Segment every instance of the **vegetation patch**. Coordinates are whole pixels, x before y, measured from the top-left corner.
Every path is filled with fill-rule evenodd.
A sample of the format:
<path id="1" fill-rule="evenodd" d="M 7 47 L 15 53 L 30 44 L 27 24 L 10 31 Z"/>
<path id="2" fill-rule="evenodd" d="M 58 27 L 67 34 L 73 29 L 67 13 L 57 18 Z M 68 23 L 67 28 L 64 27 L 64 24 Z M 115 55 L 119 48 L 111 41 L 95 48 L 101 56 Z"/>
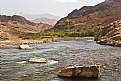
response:
<path id="1" fill-rule="evenodd" d="M 64 31 L 58 30 L 55 30 L 51 31 L 47 31 L 38 33 L 41 35 L 39 36 L 48 36 L 61 37 L 82 37 L 91 36 L 95 36 L 95 34 L 96 34 L 100 31 L 98 30 L 72 30 Z"/>
<path id="2" fill-rule="evenodd" d="M 58 37 L 90 37 L 88 36 L 92 37 L 97 36 L 97 33 L 98 35 L 100 31 L 98 30 L 70 30 L 66 31 L 56 30 L 52 30 L 50 31 L 46 31 L 35 34 L 33 34 L 29 35 L 31 34 L 19 35 L 19 38 L 26 39 L 44 39 L 49 38 L 47 39 Z"/>

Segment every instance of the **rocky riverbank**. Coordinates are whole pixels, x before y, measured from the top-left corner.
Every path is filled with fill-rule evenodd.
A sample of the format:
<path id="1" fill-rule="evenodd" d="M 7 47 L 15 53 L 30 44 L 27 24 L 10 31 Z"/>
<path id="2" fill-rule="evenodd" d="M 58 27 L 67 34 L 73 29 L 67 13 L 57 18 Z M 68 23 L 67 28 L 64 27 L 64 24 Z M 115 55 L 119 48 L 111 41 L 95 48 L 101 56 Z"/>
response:
<path id="1" fill-rule="evenodd" d="M 111 23 L 107 26 L 103 28 L 102 29 L 101 31 L 103 32 L 100 33 L 101 37 L 102 38 L 98 38 L 100 39 L 96 42 L 100 44 L 107 45 L 117 46 L 121 47 L 121 20 L 118 21 L 114 21 L 116 22 Z"/>

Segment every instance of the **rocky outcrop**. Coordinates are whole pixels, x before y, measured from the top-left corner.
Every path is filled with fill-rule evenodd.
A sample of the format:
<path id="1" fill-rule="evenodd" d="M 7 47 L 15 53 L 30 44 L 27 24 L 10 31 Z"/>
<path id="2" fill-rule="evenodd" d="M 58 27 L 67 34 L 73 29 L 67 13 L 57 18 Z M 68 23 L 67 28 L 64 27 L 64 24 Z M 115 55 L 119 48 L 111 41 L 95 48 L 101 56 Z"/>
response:
<path id="1" fill-rule="evenodd" d="M 89 78 L 99 78 L 100 76 L 100 65 L 94 65 L 92 66 L 70 66 L 66 68 L 61 70 L 60 72 L 59 70 L 58 76 L 63 77 L 76 77 Z"/>
<path id="2" fill-rule="evenodd" d="M 112 23 L 111 23 L 107 26 L 102 29 L 102 33 L 100 33 L 101 37 L 97 42 L 97 43 L 102 44 L 117 46 L 121 46 L 121 20 L 117 21 L 116 21 Z"/>
<path id="3" fill-rule="evenodd" d="M 99 27 L 105 26 L 110 23 L 117 20 L 121 19 L 121 0 L 107 0 L 103 2 L 98 4 L 99 5 L 91 6 L 85 6 L 79 9 L 80 10 L 76 9 L 72 11 L 72 12 L 68 14 L 68 16 L 59 20 L 56 24 L 54 28 L 54 29 L 58 30 L 56 29 L 61 30 L 80 30 L 85 29 L 87 30 L 94 29 L 92 30 L 96 29 L 101 28 Z"/>

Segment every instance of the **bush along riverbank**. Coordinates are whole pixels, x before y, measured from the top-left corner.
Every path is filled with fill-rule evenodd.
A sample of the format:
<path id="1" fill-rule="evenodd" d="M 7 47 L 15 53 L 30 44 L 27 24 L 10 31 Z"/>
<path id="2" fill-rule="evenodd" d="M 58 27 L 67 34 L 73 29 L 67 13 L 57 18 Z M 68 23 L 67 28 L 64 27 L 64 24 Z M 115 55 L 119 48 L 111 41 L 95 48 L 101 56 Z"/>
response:
<path id="1" fill-rule="evenodd" d="M 68 31 L 60 30 L 53 30 L 49 31 L 46 31 L 38 33 L 41 35 L 39 36 L 48 36 L 61 37 L 91 37 L 93 36 L 98 32 L 100 31 L 96 30 L 66 30 Z"/>

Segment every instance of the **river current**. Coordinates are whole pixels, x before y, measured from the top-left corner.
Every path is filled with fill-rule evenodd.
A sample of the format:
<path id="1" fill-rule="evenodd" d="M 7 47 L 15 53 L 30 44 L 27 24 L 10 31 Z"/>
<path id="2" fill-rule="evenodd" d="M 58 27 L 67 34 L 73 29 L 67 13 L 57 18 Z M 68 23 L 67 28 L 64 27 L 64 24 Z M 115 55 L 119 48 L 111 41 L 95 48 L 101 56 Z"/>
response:
<path id="1" fill-rule="evenodd" d="M 121 49 L 120 47 L 116 47 L 101 45 L 94 43 L 96 42 L 92 40 L 80 39 L 73 39 L 65 40 L 61 39 L 63 40 L 60 42 L 47 43 L 39 44 L 33 44 L 29 46 L 31 46 L 35 49 L 31 50 L 20 50 L 16 48 L 1 48 L 0 51 L 0 58 L 1 62 L 0 67 L 1 65 L 0 72 L 0 77 L 1 81 L 121 81 Z M 101 74 L 102 72 L 101 78 L 100 78 L 97 80 L 93 79 L 93 80 L 88 79 L 74 78 L 63 78 L 57 77 L 57 75 L 58 71 L 70 65 L 80 65 L 84 66 L 89 65 L 93 65 L 96 64 L 100 64 L 102 67 Z M 30 63 L 26 61 L 32 57 L 40 57 L 45 58 L 51 60 L 55 60 L 55 62 L 54 63 L 46 64 Z"/>

